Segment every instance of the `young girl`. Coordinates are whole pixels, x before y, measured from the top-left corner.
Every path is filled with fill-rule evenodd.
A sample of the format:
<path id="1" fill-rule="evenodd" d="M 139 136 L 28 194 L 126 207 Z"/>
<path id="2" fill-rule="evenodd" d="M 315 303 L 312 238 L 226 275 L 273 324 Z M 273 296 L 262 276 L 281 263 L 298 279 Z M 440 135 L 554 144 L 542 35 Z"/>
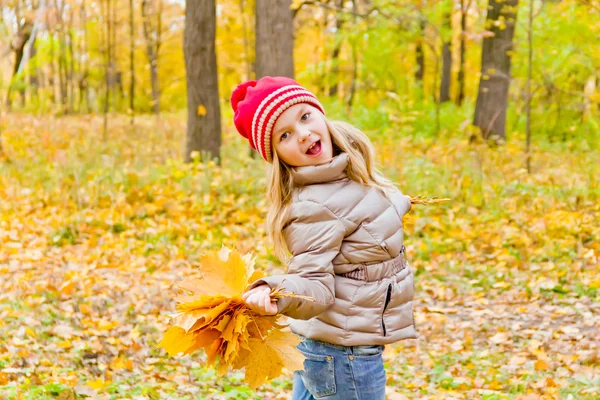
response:
<path id="1" fill-rule="evenodd" d="M 366 135 L 349 124 L 327 120 L 317 98 L 292 79 L 281 77 L 265 77 L 259 80 L 243 83 L 236 88 L 231 98 L 236 128 L 271 166 L 269 170 L 268 198 L 271 202 L 266 224 L 277 254 L 283 261 L 286 247 L 292 255 L 287 262 L 287 274 L 270 276 L 255 282 L 243 296 L 249 308 L 264 315 L 284 314 L 290 317 L 290 328 L 303 340 L 298 348 L 306 357 L 303 371 L 295 371 L 292 399 L 385 399 L 386 378 L 382 358 L 384 345 L 408 338 L 416 338 L 412 306 L 414 292 L 412 272 L 406 261 L 403 240 L 402 217 L 412 208 L 409 198 L 401 193 L 375 169 L 374 149 Z M 279 286 L 298 295 L 314 297 L 315 301 L 287 298 L 272 301 L 269 295 L 271 289 Z"/>

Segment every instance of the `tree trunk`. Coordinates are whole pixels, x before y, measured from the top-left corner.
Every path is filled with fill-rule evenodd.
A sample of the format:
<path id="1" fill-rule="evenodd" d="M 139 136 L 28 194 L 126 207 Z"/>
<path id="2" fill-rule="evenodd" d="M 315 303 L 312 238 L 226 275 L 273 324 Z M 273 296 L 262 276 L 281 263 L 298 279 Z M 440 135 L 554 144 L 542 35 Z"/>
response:
<path id="1" fill-rule="evenodd" d="M 62 2 L 59 8 L 57 0 L 54 0 L 54 4 L 57 14 L 57 29 L 59 44 L 58 64 L 59 84 L 59 92 L 61 108 L 62 113 L 68 112 L 68 108 L 67 104 L 68 100 L 67 79 L 67 71 L 66 48 L 65 30 L 63 18 L 65 6 L 66 2 Z"/>
<path id="2" fill-rule="evenodd" d="M 216 32 L 216 9 L 215 0 L 186 0 L 186 12 L 184 34 L 184 53 L 186 68 L 188 114 L 187 136 L 185 155 L 185 162 L 191 161 L 192 152 L 197 151 L 203 161 L 216 158 L 220 161 L 221 131 L 221 120 L 218 87 L 217 63 L 215 46 Z"/>
<path id="3" fill-rule="evenodd" d="M 266 76 L 284 76 L 294 78 L 293 47 L 294 40 L 293 35 L 293 13 L 290 8 L 291 4 L 291 0 L 256 0 L 256 79 Z"/>
<path id="4" fill-rule="evenodd" d="M 446 4 L 447 9 L 443 16 L 444 24 L 442 56 L 442 73 L 440 91 L 439 102 L 443 103 L 450 100 L 451 86 L 452 54 L 452 46 L 451 48 L 452 40 L 452 13 L 451 8 L 454 1 L 449 1 L 447 5 Z"/>
<path id="5" fill-rule="evenodd" d="M 534 8 L 532 0 L 529 5 L 528 22 L 528 72 L 526 88 L 527 95 L 526 112 L 526 168 L 528 173 L 531 173 L 531 109 L 532 93 L 531 86 L 532 78 L 533 56 L 533 8 Z"/>
<path id="6" fill-rule="evenodd" d="M 440 96 L 439 101 L 443 103 L 443 102 L 447 102 L 450 100 L 451 86 L 451 77 L 452 59 L 451 42 L 444 42 L 442 50 L 442 79 L 440 89 Z"/>
<path id="7" fill-rule="evenodd" d="M 257 79 L 267 76 L 279 76 L 294 77 L 293 49 L 294 45 L 293 12 L 290 8 L 292 0 L 255 0 L 255 7 L 255 74 Z M 250 154 L 253 158 L 259 158 L 259 153 L 251 147 Z"/>
<path id="8" fill-rule="evenodd" d="M 54 30 L 51 30 L 50 25 L 50 12 L 46 12 L 46 24 L 48 31 L 50 42 L 50 47 L 49 51 L 50 55 L 49 66 L 49 77 L 48 84 L 50 88 L 50 96 L 52 103 L 56 104 L 56 88 L 55 84 L 56 80 L 55 67 L 55 43 Z"/>
<path id="9" fill-rule="evenodd" d="M 159 115 L 160 111 L 160 89 L 158 73 L 158 54 L 160 46 L 161 22 L 160 10 L 157 11 L 154 6 L 149 4 L 149 0 L 142 0 L 141 5 L 144 35 L 146 42 L 146 48 L 150 71 L 153 104 L 153 108 L 156 115 Z M 157 26 L 155 30 L 152 23 L 152 18 L 154 15 L 157 19 Z M 160 8 L 162 3 L 158 0 L 158 8 Z"/>
<path id="10" fill-rule="evenodd" d="M 335 25 L 336 29 L 335 34 L 335 43 L 331 58 L 331 62 L 330 79 L 331 85 L 329 88 L 329 96 L 336 96 L 338 93 L 339 82 L 340 78 L 339 73 L 339 54 L 340 54 L 343 41 L 343 37 L 341 34 L 341 30 L 343 26 L 344 21 L 341 15 L 335 14 Z M 343 0 L 337 0 L 335 4 L 337 10 L 341 10 L 343 7 Z"/>
<path id="11" fill-rule="evenodd" d="M 72 112 L 74 110 L 75 94 L 75 61 L 76 57 L 74 51 L 74 44 L 73 25 L 73 9 L 71 6 L 69 9 L 69 19 L 67 31 L 68 45 L 70 56 L 70 60 L 68 76 L 69 100 L 69 108 Z"/>
<path id="12" fill-rule="evenodd" d="M 39 66 L 37 58 L 37 48 L 35 42 L 36 38 L 34 36 L 33 42 L 31 46 L 30 63 L 30 72 L 29 83 L 31 95 L 30 99 L 34 102 L 34 104 L 38 102 L 38 97 L 40 81 L 39 76 Z"/>
<path id="13" fill-rule="evenodd" d="M 352 71 L 352 76 L 349 94 L 346 101 L 347 108 L 350 110 L 352 107 L 357 87 L 358 71 L 358 48 L 357 39 L 354 35 L 351 40 L 352 56 L 352 62 L 353 66 Z M 358 11 L 357 0 L 352 0 L 352 10 L 354 15 L 353 18 L 354 26 L 356 26 L 357 17 Z"/>
<path id="14" fill-rule="evenodd" d="M 24 55 L 24 49 L 27 42 L 30 38 L 32 33 L 33 26 L 30 22 L 26 22 L 24 25 L 20 26 L 17 34 L 17 38 L 13 46 L 11 46 L 15 54 L 15 62 L 11 79 L 8 89 L 6 99 L 6 105 L 8 110 L 10 110 L 11 104 L 11 92 L 19 71 L 20 66 Z"/>
<path id="15" fill-rule="evenodd" d="M 483 42 L 481 75 L 473 125 L 479 127 L 485 140 L 494 136 L 505 139 L 506 114 L 510 81 L 511 54 L 513 46 L 513 38 L 515 29 L 518 0 L 508 0 L 501 2 L 494 0 L 489 0 L 488 13 L 486 19 L 486 28 L 494 34 L 490 37 L 486 37 Z M 504 24 L 496 24 L 497 20 L 502 20 Z"/>
<path id="16" fill-rule="evenodd" d="M 469 8 L 471 4 L 471 0 L 465 5 L 465 0 L 461 0 L 461 21 L 460 44 L 460 62 L 458 76 L 458 89 L 457 104 L 460 105 L 463 103 L 465 95 L 465 79 L 466 57 L 466 39 L 467 17 Z"/>
<path id="17" fill-rule="evenodd" d="M 122 102 L 125 97 L 125 92 L 123 84 L 123 72 L 119 69 L 117 54 L 117 32 L 120 22 L 118 14 L 118 10 L 120 9 L 118 0 L 112 0 L 112 8 L 110 16 L 111 34 L 110 40 L 111 58 L 110 68 L 111 72 L 111 87 L 113 94 L 112 96 L 113 100 L 113 110 L 117 111 L 121 111 L 123 107 Z"/>
<path id="18" fill-rule="evenodd" d="M 79 108 L 81 111 L 81 103 L 85 98 L 86 110 L 89 114 L 92 110 L 90 102 L 89 89 L 87 79 L 89 74 L 88 69 L 88 45 L 89 41 L 87 25 L 86 1 L 83 0 L 81 6 L 81 14 L 80 16 L 84 33 L 82 42 L 80 42 L 82 47 L 81 54 L 84 56 L 81 62 L 81 71 L 78 82 L 80 94 L 80 103 Z"/>
<path id="19" fill-rule="evenodd" d="M 106 0 L 105 10 L 100 9 L 105 21 L 105 32 L 101 32 L 101 36 L 103 36 L 105 41 L 105 92 L 103 112 L 103 139 L 105 143 L 108 138 L 108 115 L 110 95 L 110 24 L 110 0 Z M 101 0 L 100 5 L 104 4 L 104 0 Z"/>
<path id="20" fill-rule="evenodd" d="M 239 0 L 240 16 L 242 24 L 243 38 L 244 48 L 245 74 L 244 81 L 250 80 L 252 76 L 253 68 L 253 63 L 251 62 L 250 49 L 250 41 L 247 26 L 245 9 L 246 1 L 244 0 Z"/>
<path id="21" fill-rule="evenodd" d="M 425 68 L 424 50 L 425 30 L 425 23 L 424 16 L 420 15 L 419 29 L 420 37 L 418 40 L 416 48 L 416 58 L 417 68 L 415 72 L 415 80 L 422 82 L 423 80 Z"/>
<path id="22" fill-rule="evenodd" d="M 134 25 L 134 9 L 133 0 L 129 0 L 129 9 L 130 13 L 129 17 L 130 33 L 130 77 L 129 100 L 129 111 L 131 114 L 131 124 L 135 123 L 134 122 L 135 109 L 134 105 L 135 83 L 134 53 L 135 47 L 134 32 L 135 34 Z"/>

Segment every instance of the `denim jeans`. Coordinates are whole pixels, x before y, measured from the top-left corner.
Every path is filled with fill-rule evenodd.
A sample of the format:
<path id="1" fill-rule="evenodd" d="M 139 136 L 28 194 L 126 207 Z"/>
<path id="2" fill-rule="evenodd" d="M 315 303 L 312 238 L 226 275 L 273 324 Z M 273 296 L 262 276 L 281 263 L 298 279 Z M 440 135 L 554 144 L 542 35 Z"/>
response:
<path id="1" fill-rule="evenodd" d="M 304 371 L 295 371 L 294 378 L 292 400 L 300 400 L 323 399 L 332 400 L 336 399 L 345 400 L 385 400 L 386 373 L 383 364 L 382 354 L 384 346 L 380 345 L 368 346 L 341 346 L 313 340 L 305 339 L 297 347 L 305 356 Z"/>

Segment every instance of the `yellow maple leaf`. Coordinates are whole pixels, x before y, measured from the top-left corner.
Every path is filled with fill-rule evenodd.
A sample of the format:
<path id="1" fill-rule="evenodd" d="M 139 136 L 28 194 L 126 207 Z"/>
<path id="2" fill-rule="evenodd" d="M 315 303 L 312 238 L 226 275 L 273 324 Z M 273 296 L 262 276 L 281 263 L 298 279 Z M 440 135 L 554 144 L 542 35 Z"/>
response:
<path id="1" fill-rule="evenodd" d="M 267 338 L 268 343 L 272 348 L 276 350 L 285 368 L 292 372 L 296 370 L 302 370 L 303 368 L 304 357 L 300 351 L 295 348 L 300 343 L 300 339 L 296 335 L 289 331 L 274 330 Z"/>
<path id="2" fill-rule="evenodd" d="M 97 390 L 101 390 L 105 388 L 111 384 L 111 380 L 105 381 L 105 380 L 101 378 L 97 378 L 96 380 L 90 381 L 87 382 L 87 385 L 93 389 Z"/>
<path id="3" fill-rule="evenodd" d="M 276 322 L 277 316 L 267 316 L 251 315 L 249 324 L 247 326 L 249 336 L 263 339 L 267 336 L 268 332 L 275 326 Z"/>
<path id="4" fill-rule="evenodd" d="M 280 375 L 283 367 L 291 371 L 302 369 L 304 357 L 294 346 L 300 341 L 296 336 L 289 332 L 275 331 L 265 340 L 254 338 L 249 339 L 250 351 L 242 350 L 233 367 L 237 369 L 245 367 L 245 380 L 251 387 L 255 388 L 262 385 L 268 380 Z"/>
<path id="5" fill-rule="evenodd" d="M 173 326 L 168 328 L 163 337 L 162 341 L 157 346 L 164 348 L 171 356 L 181 352 L 185 352 L 189 348 L 194 345 L 195 341 L 194 336 L 190 334 L 186 334 L 185 330 L 178 326 Z"/>
<path id="6" fill-rule="evenodd" d="M 253 389 L 265 383 L 268 379 L 276 377 L 281 374 L 283 366 L 283 362 L 274 349 L 265 341 L 258 339 L 251 338 L 249 344 L 252 350 L 240 353 L 239 360 L 236 364 L 237 368 L 245 367 L 245 380 Z"/>
<path id="7" fill-rule="evenodd" d="M 218 322 L 214 324 L 214 329 L 219 330 L 217 331 L 222 332 L 225 330 L 229 323 L 232 317 L 232 315 L 223 315 L 218 321 Z"/>
<path id="8" fill-rule="evenodd" d="M 261 316 L 248 309 L 240 296 L 249 284 L 263 276 L 262 271 L 254 270 L 254 261 L 249 253 L 244 256 L 223 246 L 221 250 L 201 257 L 202 278 L 187 279 L 177 285 L 192 294 L 181 295 L 176 298 L 179 314 L 172 318 L 172 326 L 168 329 L 159 345 L 171 355 L 179 353 L 188 354 L 203 348 L 207 356 L 207 364 L 213 366 L 219 375 L 224 375 L 230 369 L 246 368 L 246 379 L 249 384 L 255 387 L 280 374 L 283 368 L 290 370 L 302 369 L 304 356 L 295 348 L 300 340 L 289 331 L 280 331 L 284 327 L 277 323 L 278 316 Z M 314 301 L 312 298 L 289 293 L 281 288 L 275 288 L 271 294 L 272 298 L 294 297 Z"/>
<path id="9" fill-rule="evenodd" d="M 199 280 L 199 284 L 193 287 L 194 294 L 202 294 L 210 296 L 225 296 L 227 297 L 240 296 L 243 292 L 248 282 L 248 276 L 245 262 L 238 252 L 224 251 L 225 247 L 217 253 L 211 253 L 201 257 L 201 267 L 203 279 Z"/>
<path id="10" fill-rule="evenodd" d="M 223 246 L 221 250 L 207 254 L 201 257 L 201 264 L 202 278 L 190 278 L 177 283 L 179 287 L 192 293 L 192 296 L 186 295 L 180 296 L 175 299 L 181 303 L 178 307 L 180 311 L 195 308 L 210 307 L 222 302 L 222 298 L 234 297 L 239 298 L 249 284 L 260 278 L 264 277 L 264 272 L 254 268 L 254 261 L 251 254 L 242 255 Z"/>
<path id="11" fill-rule="evenodd" d="M 231 305 L 231 300 L 228 299 L 210 308 L 195 308 L 193 303 L 187 303 L 176 307 L 183 312 L 174 317 L 173 324 L 179 326 L 186 330 L 186 332 L 200 329 L 211 322 L 224 312 Z"/>
<path id="12" fill-rule="evenodd" d="M 221 333 L 218 331 L 210 329 L 205 331 L 200 335 L 196 335 L 192 334 L 194 338 L 194 342 L 183 354 L 190 354 L 202 348 L 208 348 L 220 337 Z"/>

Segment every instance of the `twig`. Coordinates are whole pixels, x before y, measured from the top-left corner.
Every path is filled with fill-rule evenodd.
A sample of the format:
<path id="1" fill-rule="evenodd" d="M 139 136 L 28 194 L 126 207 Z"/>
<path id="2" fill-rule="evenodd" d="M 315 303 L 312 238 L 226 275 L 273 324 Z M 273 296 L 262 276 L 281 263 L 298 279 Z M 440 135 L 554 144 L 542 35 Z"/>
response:
<path id="1" fill-rule="evenodd" d="M 277 299 L 284 298 L 295 298 L 313 302 L 317 300 L 314 297 L 295 294 L 294 292 L 287 292 L 283 287 L 279 286 L 271 291 L 270 297 L 275 300 Z"/>
<path id="2" fill-rule="evenodd" d="M 452 200 L 448 198 L 441 198 L 433 197 L 427 198 L 420 196 L 414 196 L 416 197 L 411 197 L 410 200 L 411 204 L 426 205 L 441 203 L 446 202 Z"/>

